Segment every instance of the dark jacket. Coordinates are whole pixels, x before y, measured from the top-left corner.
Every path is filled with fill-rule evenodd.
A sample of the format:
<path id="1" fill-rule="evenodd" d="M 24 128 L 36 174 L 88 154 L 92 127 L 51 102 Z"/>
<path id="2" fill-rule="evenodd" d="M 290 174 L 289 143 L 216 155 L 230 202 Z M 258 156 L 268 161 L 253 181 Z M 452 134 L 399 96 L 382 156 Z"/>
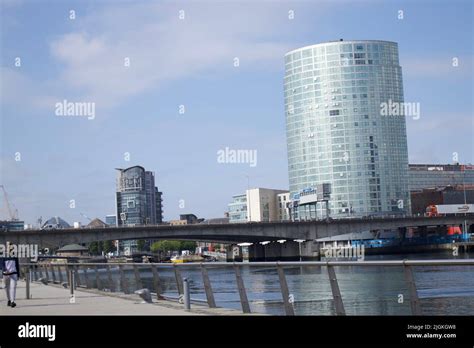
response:
<path id="1" fill-rule="evenodd" d="M 0 267 L 2 270 L 2 274 L 4 275 L 8 275 L 17 274 L 19 278 L 20 276 L 20 271 L 19 262 L 18 258 L 10 257 L 5 257 L 7 258 L 2 258 L 0 262 Z M 7 273 L 6 270 L 6 266 L 5 262 L 10 260 L 14 260 L 15 262 L 15 264 L 16 272 L 11 273 Z"/>

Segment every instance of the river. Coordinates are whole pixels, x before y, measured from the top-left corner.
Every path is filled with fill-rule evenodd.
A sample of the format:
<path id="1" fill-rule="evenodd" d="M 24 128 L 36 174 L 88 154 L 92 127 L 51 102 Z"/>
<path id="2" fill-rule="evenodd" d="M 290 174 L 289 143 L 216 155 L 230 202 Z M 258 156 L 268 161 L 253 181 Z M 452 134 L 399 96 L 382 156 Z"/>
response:
<path id="1" fill-rule="evenodd" d="M 335 269 L 345 309 L 347 315 L 411 315 L 409 296 L 402 267 L 390 266 L 358 267 L 354 266 L 344 267 L 339 266 Z M 413 269 L 423 315 L 474 315 L 474 266 L 418 266 Z M 296 315 L 335 315 L 331 291 L 326 267 L 314 266 L 298 266 L 284 269 L 290 293 L 294 299 L 294 309 Z M 284 315 L 283 303 L 278 275 L 275 268 L 264 266 L 260 267 L 242 267 L 242 274 L 252 312 L 256 312 L 277 315 Z M 212 263 L 208 263 L 209 275 L 217 306 L 237 309 L 241 309 L 233 268 L 212 268 Z M 439 259 L 470 258 L 474 256 L 464 252 L 455 258 L 449 251 L 437 253 L 365 256 L 365 260 Z M 206 301 L 200 268 L 181 266 L 182 276 L 188 278 L 190 286 L 192 299 Z M 178 292 L 173 269 L 169 268 L 158 268 L 164 296 L 176 297 Z M 143 286 L 153 289 L 153 280 L 151 271 L 142 268 L 140 275 Z M 136 290 L 133 270 L 126 270 L 130 290 Z M 118 271 L 113 273 L 114 286 L 119 287 Z M 107 278 L 105 272 L 100 272 L 102 281 L 106 285 Z M 89 272 L 89 281 L 95 277 Z"/>

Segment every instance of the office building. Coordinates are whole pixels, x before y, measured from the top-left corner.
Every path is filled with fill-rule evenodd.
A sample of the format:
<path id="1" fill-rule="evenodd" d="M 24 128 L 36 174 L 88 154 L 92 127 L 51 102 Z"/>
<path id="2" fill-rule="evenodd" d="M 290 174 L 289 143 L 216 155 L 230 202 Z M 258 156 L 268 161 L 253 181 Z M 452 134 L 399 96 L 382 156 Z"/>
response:
<path id="1" fill-rule="evenodd" d="M 290 221 L 291 219 L 291 212 L 290 207 L 291 203 L 290 198 L 290 192 L 286 192 L 284 193 L 277 194 L 277 197 L 278 221 Z"/>
<path id="2" fill-rule="evenodd" d="M 409 164 L 409 183 L 410 191 L 420 191 L 424 189 L 431 189 L 442 188 L 448 186 L 470 185 L 474 185 L 474 165 L 450 164 Z"/>
<path id="3" fill-rule="evenodd" d="M 434 188 L 428 188 L 411 192 L 412 214 L 417 215 L 424 215 L 428 206 L 433 205 L 446 205 L 454 204 L 452 205 L 474 204 L 474 185 L 470 185 L 463 185 L 447 186 L 443 188 L 438 187 Z"/>
<path id="4" fill-rule="evenodd" d="M 236 195 L 232 197 L 232 202 L 228 205 L 229 213 L 229 223 L 242 223 L 247 222 L 247 198 L 246 194 L 239 194 L 241 195 Z"/>
<path id="5" fill-rule="evenodd" d="M 117 225 L 117 220 L 116 215 L 107 215 L 105 220 L 106 224 L 112 227 Z"/>
<path id="6" fill-rule="evenodd" d="M 280 208 L 280 201 L 282 204 L 289 199 L 289 195 L 288 191 L 262 188 L 247 189 L 245 194 L 233 196 L 233 200 L 229 205 L 229 223 L 244 222 L 264 222 L 281 221 L 283 216 L 289 215 L 289 211 Z"/>
<path id="7" fill-rule="evenodd" d="M 21 231 L 27 228 L 24 222 L 25 221 L 17 220 L 10 220 L 8 221 L 4 220 L 0 220 L 0 232 L 5 231 Z"/>
<path id="8" fill-rule="evenodd" d="M 322 218 L 329 216 L 333 218 L 410 213 L 410 199 L 408 187 L 408 158 L 405 113 L 396 114 L 391 107 L 387 116 L 382 111 L 382 106 L 397 105 L 404 110 L 402 72 L 399 63 L 397 43 L 385 41 L 344 41 L 340 40 L 303 47 L 289 52 L 285 55 L 285 79 L 284 86 L 290 195 L 293 203 L 294 217 L 301 220 Z M 300 203 L 301 195 L 320 197 L 321 201 L 310 199 Z M 318 187 L 327 191 L 317 193 Z"/>
<path id="9" fill-rule="evenodd" d="M 260 188 L 254 188 L 246 191 L 247 201 L 247 215 L 248 221 L 255 222 L 266 222 L 279 221 L 279 212 L 278 199 L 277 195 L 286 193 L 289 191 L 272 189 Z"/>
<path id="10" fill-rule="evenodd" d="M 118 226 L 139 226 L 151 224 L 157 224 L 162 222 L 162 194 L 155 185 L 155 176 L 153 172 L 147 171 L 142 166 L 134 166 L 126 169 L 117 169 L 116 209 L 117 223 Z M 123 241 L 121 245 L 126 253 L 131 253 L 137 251 L 137 245 L 136 241 Z"/>

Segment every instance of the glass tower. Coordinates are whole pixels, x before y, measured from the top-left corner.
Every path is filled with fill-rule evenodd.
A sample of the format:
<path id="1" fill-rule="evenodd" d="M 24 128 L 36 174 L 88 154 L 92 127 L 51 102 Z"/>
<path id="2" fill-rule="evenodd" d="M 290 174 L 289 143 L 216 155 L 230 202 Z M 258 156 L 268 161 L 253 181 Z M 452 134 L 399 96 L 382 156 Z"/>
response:
<path id="1" fill-rule="evenodd" d="M 153 172 L 147 171 L 141 166 L 136 166 L 125 169 L 117 169 L 116 209 L 117 226 L 138 226 L 152 224 L 158 224 L 162 222 L 162 201 L 161 197 L 162 193 L 155 187 L 155 178 Z M 136 252 L 138 244 L 136 240 L 129 240 L 121 242 L 121 246 L 125 252 Z"/>
<path id="2" fill-rule="evenodd" d="M 410 211 L 410 202 L 408 186 L 408 160 L 405 115 L 386 115 L 380 111 L 383 103 L 392 104 L 403 103 L 403 93 L 402 72 L 399 63 L 397 43 L 384 41 L 345 41 L 341 40 L 304 47 L 288 52 L 285 56 L 285 77 L 284 84 L 288 161 L 290 191 L 293 202 L 293 217 L 302 220 L 329 217 L 336 218 L 406 213 Z M 330 192 L 318 193 L 325 183 Z"/>
<path id="3" fill-rule="evenodd" d="M 135 166 L 125 169 L 117 169 L 117 189 L 116 193 L 118 226 L 125 225 L 132 226 L 139 225 L 156 224 L 162 222 L 162 215 L 161 194 L 155 186 L 154 172 L 146 171 L 142 166 Z"/>

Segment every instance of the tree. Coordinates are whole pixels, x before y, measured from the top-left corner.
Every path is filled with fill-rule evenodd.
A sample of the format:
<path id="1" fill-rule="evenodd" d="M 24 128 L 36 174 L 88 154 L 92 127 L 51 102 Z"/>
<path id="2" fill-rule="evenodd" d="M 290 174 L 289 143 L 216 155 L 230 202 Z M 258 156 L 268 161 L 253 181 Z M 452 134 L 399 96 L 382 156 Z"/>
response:
<path id="1" fill-rule="evenodd" d="M 93 242 L 89 244 L 89 253 L 92 255 L 97 255 L 101 252 L 99 242 Z"/>
<path id="2" fill-rule="evenodd" d="M 144 251 L 146 243 L 146 241 L 141 239 L 137 241 L 137 247 L 138 251 Z"/>
<path id="3" fill-rule="evenodd" d="M 158 241 L 153 243 L 151 247 L 152 252 L 163 252 L 174 251 L 179 250 L 179 242 L 175 241 L 171 241 L 163 240 L 162 241 Z"/>
<path id="4" fill-rule="evenodd" d="M 196 246 L 196 242 L 192 241 L 175 241 L 161 240 L 163 241 L 158 241 L 153 243 L 151 247 L 151 251 L 155 253 L 157 252 L 161 252 L 178 251 L 187 250 L 194 251 Z"/>
<path id="5" fill-rule="evenodd" d="M 113 242 L 114 241 L 109 240 L 105 241 L 93 242 L 89 244 L 89 251 L 91 255 L 101 255 L 103 251 L 105 253 L 113 252 L 115 249 Z"/>
<path id="6" fill-rule="evenodd" d="M 179 251 L 180 250 L 191 250 L 189 251 L 194 252 L 196 247 L 196 242 L 192 241 L 182 241 L 181 240 L 180 245 L 181 243 Z"/>
<path id="7" fill-rule="evenodd" d="M 109 253 L 114 251 L 115 250 L 114 246 L 113 241 L 109 240 L 103 242 L 103 250 L 105 253 Z"/>

